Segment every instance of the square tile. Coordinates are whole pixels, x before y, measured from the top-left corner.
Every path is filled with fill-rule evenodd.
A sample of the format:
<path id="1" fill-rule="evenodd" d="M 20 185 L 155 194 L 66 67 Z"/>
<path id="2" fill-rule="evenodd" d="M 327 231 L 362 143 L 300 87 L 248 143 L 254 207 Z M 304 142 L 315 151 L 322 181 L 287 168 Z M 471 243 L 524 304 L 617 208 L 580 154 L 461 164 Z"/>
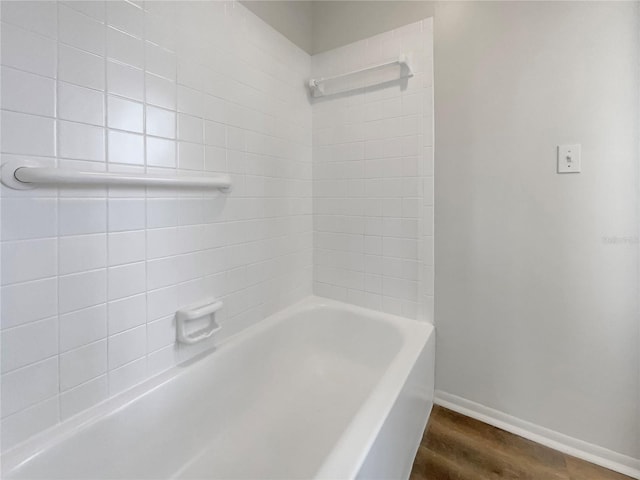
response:
<path id="1" fill-rule="evenodd" d="M 12 242 L 3 242 L 1 246 L 2 256 L 2 260 L 1 264 L 2 268 L 1 280 L 3 285 L 28 281 L 49 277 L 56 275 L 58 270 L 57 265 L 57 242 L 55 238 L 46 238 L 48 239 L 23 240 Z"/>
<path id="2" fill-rule="evenodd" d="M 1 124 L 1 142 L 0 146 L 3 153 L 12 153 L 24 155 L 51 156 L 55 156 L 55 119 L 6 111 L 2 111 L 0 120 Z"/>
<path id="3" fill-rule="evenodd" d="M 107 340 L 101 340 L 64 353 L 60 354 L 60 390 L 63 392 L 83 383 L 106 372 L 107 368 Z"/>
<path id="4" fill-rule="evenodd" d="M 53 117 L 55 114 L 55 80 L 26 72 L 2 66 L 1 73 L 2 78 L 0 100 L 3 109 L 24 113 Z"/>
<path id="5" fill-rule="evenodd" d="M 130 66 L 107 60 L 107 88 L 108 92 L 135 100 L 144 101 L 144 74 L 143 70 Z"/>
<path id="6" fill-rule="evenodd" d="M 170 80 L 148 73 L 145 75 L 146 95 L 146 102 L 153 105 L 173 110 L 176 108 L 176 84 Z"/>
<path id="7" fill-rule="evenodd" d="M 65 45 L 60 45 L 58 50 L 59 54 L 58 73 L 58 79 L 70 83 L 99 90 L 105 90 L 104 60 L 100 56 Z"/>
<path id="8" fill-rule="evenodd" d="M 145 215 L 145 199 L 109 199 L 109 232 L 115 232 L 129 230 L 139 230 L 144 229 L 146 220 Z"/>
<path id="9" fill-rule="evenodd" d="M 107 24 L 136 37 L 142 37 L 144 28 L 144 13 L 142 9 L 132 3 L 121 0 L 107 1 Z"/>
<path id="10" fill-rule="evenodd" d="M 3 65 L 12 67 L 52 78 L 56 78 L 56 41 L 52 39 L 27 31 L 9 24 L 3 23 L 0 35 L 0 60 Z M 3 11 L 6 6 L 3 2 Z M 15 2 L 8 2 L 12 4 Z"/>
<path id="11" fill-rule="evenodd" d="M 136 134 L 109 130 L 108 137 L 109 163 L 117 163 L 137 165 L 144 165 L 144 136 Z"/>
<path id="12" fill-rule="evenodd" d="M 145 261 L 146 251 L 146 241 L 145 243 L 146 231 L 130 231 L 118 233 L 110 233 L 108 238 L 109 248 L 108 252 L 109 264 L 111 266 L 136 262 Z"/>
<path id="13" fill-rule="evenodd" d="M 18 26 L 24 29 L 47 37 L 56 38 L 57 31 L 56 16 L 56 3 L 48 1 L 11 1 L 2 3 L 1 10 L 2 21 Z"/>
<path id="14" fill-rule="evenodd" d="M 146 134 L 173 139 L 176 137 L 176 113 L 173 111 L 146 105 Z"/>
<path id="15" fill-rule="evenodd" d="M 176 166 L 176 141 L 159 138 L 146 137 L 146 145 L 147 165 L 151 166 L 175 168 Z"/>
<path id="16" fill-rule="evenodd" d="M 97 305 L 106 301 L 107 295 L 107 277 L 105 269 L 91 271 L 59 277 L 59 309 L 60 313 L 65 313 Z"/>
<path id="17" fill-rule="evenodd" d="M 142 325 L 146 323 L 146 294 L 142 294 L 110 302 L 108 306 L 108 322 L 109 334 L 113 335 L 130 329 Z"/>
<path id="18" fill-rule="evenodd" d="M 24 198 L 8 198 L 2 199 L 1 205 L 2 213 L 2 240 L 21 240 L 42 238 L 55 236 L 57 233 L 57 218 L 58 208 L 56 200 L 49 198 L 26 197 Z"/>
<path id="19" fill-rule="evenodd" d="M 58 4 L 58 38 L 60 42 L 99 55 L 104 55 L 105 49 L 105 42 L 104 25 L 100 22 L 73 9 L 63 4 Z"/>
<path id="20" fill-rule="evenodd" d="M 3 329 L 13 327 L 31 322 L 37 320 L 48 318 L 56 315 L 58 306 L 58 282 L 57 278 L 49 278 L 51 279 L 40 280 L 3 287 L 1 291 L 2 301 L 1 309 L 2 313 L 1 320 Z M 33 301 L 34 297 L 38 299 L 38 303 Z"/>
<path id="21" fill-rule="evenodd" d="M 105 161 L 105 128 L 78 123 L 63 121 L 58 121 L 59 138 L 58 153 L 60 157 L 83 160 Z"/>
<path id="22" fill-rule="evenodd" d="M 59 201 L 59 235 L 76 235 L 105 232 L 107 225 L 107 208 L 106 199 L 80 198 L 61 198 Z"/>
<path id="23" fill-rule="evenodd" d="M 58 81 L 58 118 L 75 122 L 86 123 L 100 126 L 104 126 L 105 119 L 104 102 L 104 94 L 99 91 Z"/>
<path id="24" fill-rule="evenodd" d="M 132 361 L 145 356 L 146 350 L 146 326 L 144 325 L 109 337 L 108 344 L 109 371 L 115 369 Z"/>
<path id="25" fill-rule="evenodd" d="M 57 394 L 58 390 L 58 360 L 56 356 L 48 359 L 11 372 L 2 374 L 1 382 L 2 418 L 32 406 Z"/>
<path id="26" fill-rule="evenodd" d="M 96 235 L 85 235 L 61 237 L 59 240 L 59 271 L 61 275 L 97 269 L 105 267 L 107 262 L 107 241 L 105 233 Z"/>
<path id="27" fill-rule="evenodd" d="M 54 317 L 44 320 L 35 322 L 9 329 L 2 330 L 2 347 L 1 351 L 2 357 L 2 372 L 8 372 L 51 357 L 58 353 L 58 319 Z"/>
<path id="28" fill-rule="evenodd" d="M 121 266 L 111 267 L 108 270 L 108 299 L 112 300 L 137 294 L 144 292 L 146 287 L 146 270 L 144 262 L 140 262 Z"/>
<path id="29" fill-rule="evenodd" d="M 64 420 L 93 406 L 108 398 L 108 387 L 107 376 L 103 375 L 64 392 L 60 396 L 60 412 L 61 420 Z"/>
<path id="30" fill-rule="evenodd" d="M 144 68 L 145 61 L 144 52 L 144 45 L 142 40 L 110 27 L 107 30 L 107 54 L 108 58 L 113 59 L 119 62 L 139 68 Z"/>
<path id="31" fill-rule="evenodd" d="M 79 310 L 60 316 L 59 321 L 60 351 L 63 352 L 77 348 L 107 337 L 107 309 L 105 303 L 88 308 Z"/>
<path id="32" fill-rule="evenodd" d="M 144 113 L 142 104 L 121 98 L 109 95 L 107 98 L 108 120 L 108 127 L 133 132 L 143 133 Z"/>

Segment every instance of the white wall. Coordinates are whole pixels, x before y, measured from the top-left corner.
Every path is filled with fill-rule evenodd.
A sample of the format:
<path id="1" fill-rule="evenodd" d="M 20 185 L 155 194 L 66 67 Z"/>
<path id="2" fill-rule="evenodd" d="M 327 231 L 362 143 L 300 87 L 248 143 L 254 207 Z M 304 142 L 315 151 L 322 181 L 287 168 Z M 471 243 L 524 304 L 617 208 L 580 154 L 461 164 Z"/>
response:
<path id="1" fill-rule="evenodd" d="M 312 54 L 316 54 L 386 32 L 429 17 L 433 17 L 435 8 L 435 2 L 429 1 L 378 0 L 374 1 L 352 1 L 348 0 L 332 1 L 324 1 L 320 0 L 311 2 L 313 6 Z"/>
<path id="2" fill-rule="evenodd" d="M 241 3 L 263 20 L 285 36 L 295 44 L 307 52 L 312 54 L 313 28 L 313 16 L 312 1 L 305 0 L 301 1 L 293 0 L 259 0 L 253 1 L 241 0 Z"/>
<path id="3" fill-rule="evenodd" d="M 2 2 L 1 51 L 2 160 L 35 159 L 51 165 L 94 170 L 207 174 L 221 171 L 232 175 L 235 190 L 227 197 L 219 194 L 131 189 L 41 189 L 25 191 L 2 189 L 2 445 L 3 449 L 201 351 L 175 345 L 174 310 L 210 295 L 223 298 L 222 338 L 311 293 L 312 226 L 311 167 L 311 110 L 303 82 L 309 75 L 310 57 L 235 2 L 162 2 L 145 2 L 145 10 L 130 2 Z"/>
<path id="4" fill-rule="evenodd" d="M 350 86 L 372 85 L 342 94 L 316 98 L 313 102 L 314 263 L 314 290 L 316 294 L 411 318 L 433 320 L 433 117 L 432 20 L 427 19 L 312 57 L 312 77 L 326 77 L 395 59 L 402 53 L 412 54 L 413 78 L 398 80 L 402 72 L 397 68 L 326 84 L 327 93 Z"/>
<path id="5" fill-rule="evenodd" d="M 640 458 L 638 406 L 640 358 L 638 308 L 637 180 L 638 158 L 638 3 L 590 2 L 444 3 L 438 5 L 435 24 L 436 144 L 436 323 L 438 335 L 437 388 L 533 423 L 631 457 Z M 582 174 L 556 175 L 556 145 L 564 143 L 582 143 Z M 613 237 L 632 239 L 609 242 Z"/>
<path id="6" fill-rule="evenodd" d="M 356 1 L 344 0 L 304 0 L 300 1 L 294 0 L 261 0 L 251 1 L 244 0 L 240 2 L 301 48 L 311 54 L 321 53 L 395 29 L 433 16 L 436 2 L 430 1 L 378 0 L 374 1 L 360 0 Z"/>

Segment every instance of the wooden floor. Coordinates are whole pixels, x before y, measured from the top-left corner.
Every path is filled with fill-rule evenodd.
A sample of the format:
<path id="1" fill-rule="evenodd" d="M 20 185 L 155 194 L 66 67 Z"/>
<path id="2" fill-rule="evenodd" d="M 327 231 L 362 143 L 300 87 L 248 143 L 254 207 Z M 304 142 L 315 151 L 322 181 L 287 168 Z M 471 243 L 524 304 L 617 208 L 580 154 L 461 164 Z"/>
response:
<path id="1" fill-rule="evenodd" d="M 630 478 L 556 451 L 489 425 L 435 405 L 414 463 L 410 480 L 481 480 L 508 479 L 531 480 L 631 480 Z"/>

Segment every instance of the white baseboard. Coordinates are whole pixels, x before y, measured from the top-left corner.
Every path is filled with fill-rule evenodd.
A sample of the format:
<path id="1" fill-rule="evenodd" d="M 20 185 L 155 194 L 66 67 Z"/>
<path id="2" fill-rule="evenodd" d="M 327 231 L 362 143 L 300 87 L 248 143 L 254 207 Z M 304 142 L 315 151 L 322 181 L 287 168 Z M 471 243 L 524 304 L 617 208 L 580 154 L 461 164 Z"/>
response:
<path id="1" fill-rule="evenodd" d="M 434 403 L 441 406 L 473 418 L 546 446 L 559 451 L 629 476 L 640 480 L 640 459 L 633 458 L 581 440 L 571 437 L 512 416 L 502 412 L 455 395 L 436 390 Z"/>

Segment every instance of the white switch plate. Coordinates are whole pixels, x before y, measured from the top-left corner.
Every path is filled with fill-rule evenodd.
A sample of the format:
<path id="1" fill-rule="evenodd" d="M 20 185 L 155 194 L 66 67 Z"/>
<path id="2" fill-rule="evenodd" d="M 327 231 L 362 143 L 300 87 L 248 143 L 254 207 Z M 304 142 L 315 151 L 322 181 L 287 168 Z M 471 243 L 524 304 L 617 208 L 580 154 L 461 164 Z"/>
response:
<path id="1" fill-rule="evenodd" d="M 581 170 L 581 144 L 574 144 L 572 145 L 558 145 L 557 170 L 558 173 L 579 173 Z"/>

